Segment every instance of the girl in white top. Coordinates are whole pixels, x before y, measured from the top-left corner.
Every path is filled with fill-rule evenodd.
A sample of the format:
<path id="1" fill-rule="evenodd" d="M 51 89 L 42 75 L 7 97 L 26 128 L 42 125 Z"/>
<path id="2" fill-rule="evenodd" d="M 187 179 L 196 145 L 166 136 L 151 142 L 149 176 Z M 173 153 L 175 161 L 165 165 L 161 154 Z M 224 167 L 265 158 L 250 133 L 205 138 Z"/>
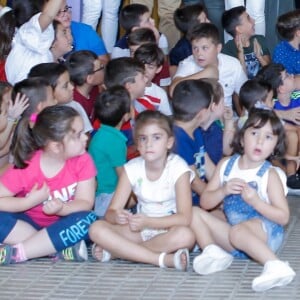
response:
<path id="1" fill-rule="evenodd" d="M 192 208 L 190 183 L 194 175 L 185 162 L 178 156 L 169 152 L 173 145 L 174 140 L 171 122 L 169 118 L 158 111 L 148 111 L 138 114 L 135 125 L 135 139 L 141 156 L 130 161 L 124 166 L 125 171 L 121 175 L 117 188 L 104 220 L 97 221 L 91 228 L 89 233 L 91 238 L 95 243 L 92 251 L 94 258 L 103 262 L 108 261 L 111 257 L 152 264 L 162 267 L 174 267 L 179 270 L 186 270 L 189 262 L 189 253 L 187 248 L 192 248 L 195 241 L 194 235 L 188 227 L 191 219 Z M 137 213 L 133 214 L 124 209 L 132 191 L 137 196 Z"/>
<path id="2" fill-rule="evenodd" d="M 286 285 L 293 280 L 295 273 L 287 262 L 280 261 L 275 253 L 282 244 L 284 235 L 284 226 L 289 222 L 289 207 L 285 196 L 287 192 L 286 183 L 286 177 L 282 170 L 272 166 L 268 159 L 282 156 L 285 151 L 285 138 L 284 129 L 280 121 L 273 111 L 262 109 L 253 109 L 242 129 L 237 134 L 233 143 L 233 147 L 236 154 L 229 158 L 225 158 L 219 163 L 211 180 L 201 196 L 201 208 L 194 208 L 193 213 L 192 228 L 196 235 L 197 242 L 203 250 L 201 254 L 194 259 L 193 264 L 194 270 L 200 274 L 207 274 L 223 270 L 229 267 L 234 257 L 241 258 L 251 258 L 264 266 L 263 273 L 252 281 L 252 288 L 256 291 L 263 291 L 273 287 Z M 217 216 L 202 209 L 210 210 L 219 206 L 222 204 L 223 216 Z"/>

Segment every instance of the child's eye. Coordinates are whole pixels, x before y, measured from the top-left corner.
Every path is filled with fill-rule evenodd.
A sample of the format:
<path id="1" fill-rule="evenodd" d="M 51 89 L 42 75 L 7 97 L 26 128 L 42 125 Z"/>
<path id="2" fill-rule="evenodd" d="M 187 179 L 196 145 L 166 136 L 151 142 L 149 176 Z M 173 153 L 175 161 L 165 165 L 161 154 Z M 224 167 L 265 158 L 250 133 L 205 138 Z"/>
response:
<path id="1" fill-rule="evenodd" d="M 162 135 L 154 135 L 154 140 L 160 140 L 161 136 Z"/>
<path id="2" fill-rule="evenodd" d="M 138 139 L 139 142 L 145 142 L 146 141 L 146 137 L 144 136 L 139 136 Z"/>
<path id="3" fill-rule="evenodd" d="M 272 135 L 268 135 L 267 134 L 266 139 L 271 140 L 273 139 L 273 136 Z"/>

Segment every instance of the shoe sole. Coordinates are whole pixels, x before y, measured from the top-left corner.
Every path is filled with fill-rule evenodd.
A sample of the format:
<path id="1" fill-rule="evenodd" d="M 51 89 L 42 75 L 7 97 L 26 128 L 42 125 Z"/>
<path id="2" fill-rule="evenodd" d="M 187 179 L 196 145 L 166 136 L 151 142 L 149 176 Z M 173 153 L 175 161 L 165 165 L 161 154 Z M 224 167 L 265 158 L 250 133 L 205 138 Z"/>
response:
<path id="1" fill-rule="evenodd" d="M 193 264 L 193 268 L 195 272 L 201 275 L 206 275 L 225 270 L 226 269 L 230 266 L 233 260 L 233 257 L 227 256 L 229 257 L 224 257 L 220 259 L 217 259 L 213 257 L 203 257 L 202 259 L 201 255 L 197 260 L 197 257 L 195 258 Z"/>
<path id="2" fill-rule="evenodd" d="M 283 286 L 288 284 L 294 279 L 295 275 L 296 274 L 290 274 L 283 277 L 278 278 L 274 279 L 267 279 L 255 285 L 255 284 L 256 283 L 252 284 L 252 289 L 257 292 L 262 292 L 270 289 L 274 287 L 276 287 Z"/>
<path id="3" fill-rule="evenodd" d="M 300 189 L 294 189 L 288 188 L 288 195 L 291 196 L 300 196 Z"/>

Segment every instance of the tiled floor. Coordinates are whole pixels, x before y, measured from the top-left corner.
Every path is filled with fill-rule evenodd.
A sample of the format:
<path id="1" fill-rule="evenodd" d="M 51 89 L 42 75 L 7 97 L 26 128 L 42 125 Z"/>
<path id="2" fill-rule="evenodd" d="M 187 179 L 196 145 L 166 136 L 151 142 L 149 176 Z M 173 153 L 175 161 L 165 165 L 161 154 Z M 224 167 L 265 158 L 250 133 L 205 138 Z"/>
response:
<path id="1" fill-rule="evenodd" d="M 52 262 L 48 259 L 42 259 L 29 262 L 23 264 L 0 267 L 0 300 L 27 299 L 49 299 L 53 300 L 68 299 L 114 299 L 118 300 L 125 299 L 188 299 L 284 299 L 300 299 L 300 197 L 289 197 L 292 216 L 287 231 L 285 242 L 279 254 L 282 260 L 288 260 L 297 273 L 295 280 L 288 287 L 274 289 L 264 293 L 256 293 L 251 290 L 251 282 L 254 277 L 260 274 L 262 267 L 251 261 L 236 260 L 228 270 L 211 275 L 200 276 L 193 272 L 191 266 L 188 272 L 179 272 L 172 269 L 165 270 L 147 265 L 130 263 L 122 261 L 117 261 L 106 263 L 98 263 L 91 261 L 80 263 Z"/>

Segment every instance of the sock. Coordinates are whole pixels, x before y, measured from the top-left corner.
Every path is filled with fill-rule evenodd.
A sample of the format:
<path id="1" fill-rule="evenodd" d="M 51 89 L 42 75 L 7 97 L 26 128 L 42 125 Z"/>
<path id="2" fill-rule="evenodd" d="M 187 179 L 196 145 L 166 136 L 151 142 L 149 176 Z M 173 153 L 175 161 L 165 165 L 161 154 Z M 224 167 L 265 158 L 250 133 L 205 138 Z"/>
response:
<path id="1" fill-rule="evenodd" d="M 27 257 L 25 252 L 24 247 L 22 243 L 19 243 L 13 246 L 13 251 L 12 262 L 22 262 L 27 260 Z"/>

